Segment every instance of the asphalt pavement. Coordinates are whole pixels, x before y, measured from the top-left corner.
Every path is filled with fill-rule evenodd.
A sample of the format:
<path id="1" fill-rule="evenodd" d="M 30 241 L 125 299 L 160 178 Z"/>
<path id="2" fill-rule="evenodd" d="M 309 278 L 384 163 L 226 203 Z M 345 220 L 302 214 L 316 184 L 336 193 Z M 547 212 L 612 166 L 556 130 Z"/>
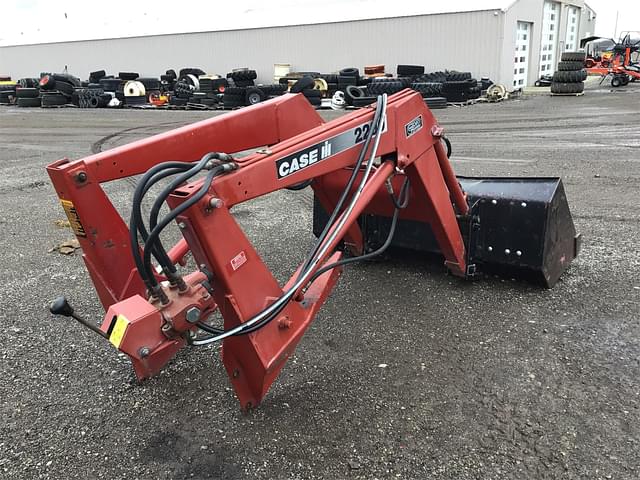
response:
<path id="1" fill-rule="evenodd" d="M 592 85 L 582 97 L 527 96 L 496 104 L 480 104 L 435 111 L 453 144 L 453 166 L 459 175 L 562 176 L 575 223 L 584 238 L 581 254 L 552 291 L 516 281 L 492 278 L 470 283 L 443 274 L 443 268 L 400 256 L 349 266 L 263 403 L 247 415 L 241 412 L 215 347 L 184 349 L 159 376 L 141 384 L 135 382 L 129 361 L 107 342 L 70 320 L 51 317 L 47 306 L 53 297 L 65 293 L 79 313 L 97 322 L 104 315 L 79 253 L 64 255 L 50 249 L 73 238 L 44 167 L 62 156 L 74 159 L 211 116 L 212 112 L 55 109 L 28 109 L 0 106 L 0 387 L 0 479 L 34 479 L 635 479 L 640 478 L 640 213 L 640 85 L 613 90 Z M 301 261 L 311 240 L 311 193 L 283 191 L 240 205 L 234 213 L 278 279 L 285 280 Z M 134 184 L 124 181 L 107 187 L 121 212 L 127 212 Z"/>

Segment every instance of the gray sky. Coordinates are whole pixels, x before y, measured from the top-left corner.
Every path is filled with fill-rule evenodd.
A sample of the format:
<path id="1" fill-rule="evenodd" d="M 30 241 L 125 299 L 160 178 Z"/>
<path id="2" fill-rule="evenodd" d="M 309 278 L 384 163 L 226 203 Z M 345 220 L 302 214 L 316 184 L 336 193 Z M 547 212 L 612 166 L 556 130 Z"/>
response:
<path id="1" fill-rule="evenodd" d="M 429 3 L 412 0 L 323 0 L 321 9 L 317 0 L 271 0 L 267 2 L 255 0 L 243 0 L 239 2 L 221 2 L 189 0 L 187 8 L 181 8 L 176 0 L 156 0 L 152 2 L 133 2 L 129 0 L 110 0 L 105 3 L 92 3 L 85 0 L 67 0 L 63 2 L 47 0 L 2 0 L 1 8 L 3 21 L 0 33 L 0 45 L 34 43 L 191 31 L 200 31 L 258 26 L 269 24 L 303 23 L 305 18 L 314 18 L 321 21 L 342 20 L 357 17 L 362 10 L 380 15 L 407 14 L 429 11 Z M 597 12 L 596 34 L 610 37 L 615 35 L 616 12 L 619 12 L 617 33 L 627 30 L 640 29 L 640 0 L 588 0 L 588 4 Z M 511 0 L 449 0 L 445 4 L 463 8 L 472 5 L 478 8 L 484 5 L 509 4 Z M 110 5 L 107 10 L 96 5 Z"/>

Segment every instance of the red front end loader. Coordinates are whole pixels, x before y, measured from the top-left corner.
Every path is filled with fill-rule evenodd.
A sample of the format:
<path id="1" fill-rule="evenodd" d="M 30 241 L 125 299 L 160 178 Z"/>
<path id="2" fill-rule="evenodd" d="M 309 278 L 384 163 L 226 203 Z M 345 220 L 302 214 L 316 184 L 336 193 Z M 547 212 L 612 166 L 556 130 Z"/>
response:
<path id="1" fill-rule="evenodd" d="M 465 280 L 488 271 L 523 276 L 550 288 L 576 256 L 579 244 L 560 178 L 456 178 L 450 165 L 442 130 L 418 93 L 406 89 L 390 97 L 380 96 L 376 104 L 325 123 L 302 95 L 288 95 L 74 161 L 61 159 L 46 168 L 83 251 L 83 258 L 106 313 L 100 327 L 76 315 L 63 296 L 52 303 L 51 312 L 76 318 L 129 356 L 139 380 L 157 374 L 181 348 L 221 342 L 223 362 L 243 409 L 258 406 L 336 283 L 344 265 L 376 255 L 390 246 L 437 253 L 451 273 Z M 317 236 L 305 260 L 284 285 L 279 285 L 231 214 L 233 206 L 283 188 L 298 189 L 311 186 L 315 193 L 314 232 Z M 102 183 L 142 174 L 133 196 L 131 217 L 127 225 L 104 192 Z M 143 219 L 141 203 L 151 187 L 162 181 L 164 188 L 155 200 L 148 219 Z M 175 221 L 183 238 L 168 250 L 161 241 L 162 230 Z M 223 325 L 215 325 L 209 320 L 216 311 L 225 319 Z M 195 266 L 190 272 L 182 265 L 190 252 Z M 166 201 L 170 212 L 161 217 L 160 210 Z M 237 154 L 250 150 L 256 152 L 243 157 Z"/>

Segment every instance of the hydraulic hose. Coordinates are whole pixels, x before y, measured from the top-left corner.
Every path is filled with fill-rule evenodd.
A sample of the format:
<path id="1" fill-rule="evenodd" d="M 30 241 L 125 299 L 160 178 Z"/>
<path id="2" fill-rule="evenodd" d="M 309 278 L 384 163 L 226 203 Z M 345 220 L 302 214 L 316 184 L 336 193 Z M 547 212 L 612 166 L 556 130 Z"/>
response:
<path id="1" fill-rule="evenodd" d="M 247 321 L 229 330 L 225 330 L 222 334 L 204 339 L 193 340 L 192 344 L 198 346 L 205 345 L 222 340 L 230 336 L 246 334 L 263 327 L 277 316 L 300 288 L 307 282 L 308 277 L 325 255 L 329 247 L 342 231 L 343 227 L 358 201 L 366 184 L 372 169 L 381 136 L 380 132 L 386 117 L 387 96 L 378 97 L 376 112 L 372 126 L 370 138 L 375 135 L 375 140 L 370 157 L 367 163 L 360 182 L 354 194 L 350 203 L 337 221 L 337 226 L 333 223 L 328 223 L 323 232 L 322 237 L 314 246 L 308 260 L 304 264 L 293 286 L 288 290 L 272 304 Z M 341 198 L 342 204 L 350 191 L 353 182 L 350 182 Z M 338 215 L 341 205 L 339 205 L 331 216 L 335 220 Z M 355 167 L 355 171 L 353 175 L 354 181 L 359 171 L 359 162 Z M 365 155 L 369 143 L 365 141 L 363 148 Z"/>

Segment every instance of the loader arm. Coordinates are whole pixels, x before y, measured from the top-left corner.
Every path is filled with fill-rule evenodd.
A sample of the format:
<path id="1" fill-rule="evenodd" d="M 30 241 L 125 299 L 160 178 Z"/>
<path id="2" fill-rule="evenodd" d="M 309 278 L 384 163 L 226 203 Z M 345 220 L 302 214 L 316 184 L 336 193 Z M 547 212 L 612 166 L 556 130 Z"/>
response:
<path id="1" fill-rule="evenodd" d="M 485 200 L 481 191 L 496 185 L 469 183 L 474 198 L 472 206 L 450 166 L 442 140 L 442 130 L 418 93 L 405 90 L 373 105 L 325 123 L 302 95 L 288 95 L 75 161 L 64 159 L 49 165 L 48 173 L 83 250 L 83 257 L 106 313 L 99 330 L 112 344 L 130 357 L 139 380 L 155 375 L 185 344 L 203 344 L 222 339 L 222 358 L 243 410 L 259 404 L 336 283 L 342 267 L 328 268 L 342 259 L 341 243 L 357 256 L 370 250 L 370 234 L 363 217 L 389 218 L 401 211 L 393 195 L 410 185 L 400 221 L 423 224 L 450 272 L 462 278 L 474 273 L 473 255 L 479 242 L 469 240 L 479 228 L 478 210 Z M 137 242 L 132 248 L 129 229 L 100 184 L 137 175 L 170 161 L 194 162 L 210 152 L 225 152 L 215 158 L 233 158 L 216 168 L 225 173 L 178 185 L 166 199 L 184 238 L 167 252 L 172 264 L 181 263 L 190 250 L 197 269 L 176 280 L 154 272 L 152 281 L 160 292 L 148 289 L 149 279 L 136 265 Z M 279 285 L 230 212 L 236 205 L 280 189 L 300 185 L 310 181 L 319 209 L 335 213 L 333 223 L 326 224 L 312 255 L 283 285 Z M 216 332 L 205 321 L 217 310 L 224 317 L 224 328 Z M 508 205 L 501 196 L 504 188 L 492 193 L 493 205 Z M 570 258 L 563 256 L 551 282 L 568 266 Z M 350 195 L 348 206 L 338 200 L 342 193 Z M 203 338 L 194 335 L 204 329 L 213 335 Z M 521 215 L 510 210 L 499 215 Z M 385 118 L 376 129 L 375 120 Z M 480 256 L 486 261 L 503 261 Z M 233 155 L 252 150 L 248 155 Z"/>

